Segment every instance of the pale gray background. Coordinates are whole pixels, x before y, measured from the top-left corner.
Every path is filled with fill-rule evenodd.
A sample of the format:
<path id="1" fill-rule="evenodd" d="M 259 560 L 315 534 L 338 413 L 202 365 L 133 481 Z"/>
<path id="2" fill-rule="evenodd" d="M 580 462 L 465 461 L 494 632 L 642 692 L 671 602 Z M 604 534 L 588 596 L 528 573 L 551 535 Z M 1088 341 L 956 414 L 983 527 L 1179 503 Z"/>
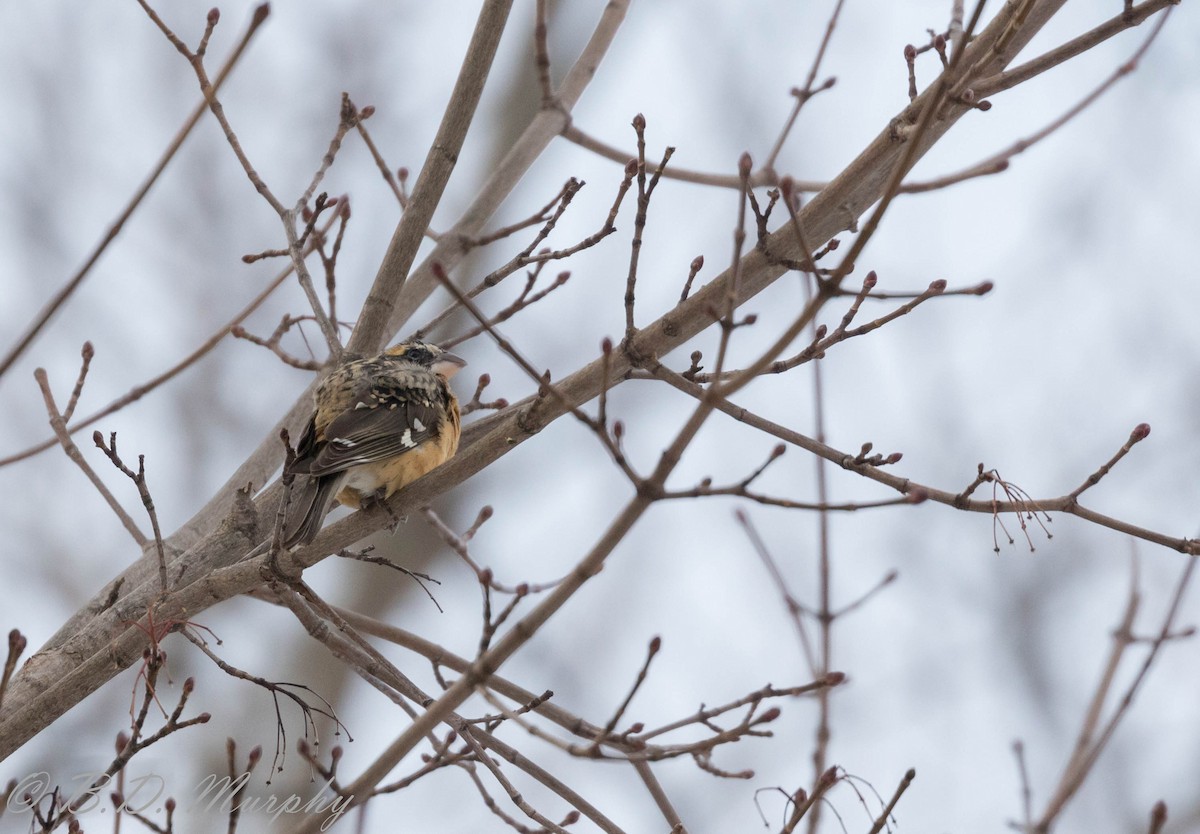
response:
<path id="1" fill-rule="evenodd" d="M 1038 496 L 1068 492 L 1146 420 L 1154 432 L 1089 498 L 1091 506 L 1172 535 L 1196 535 L 1196 236 L 1200 92 L 1195 11 L 1184 3 L 1140 69 L 1064 130 L 1016 159 L 1008 173 L 900 200 L 860 261 L 889 290 L 995 281 L 992 295 L 933 303 L 875 335 L 839 347 L 824 361 L 830 443 L 905 452 L 899 473 L 950 490 L 966 485 L 980 460 Z M 834 664 L 852 679 L 834 698 L 832 761 L 886 796 L 908 766 L 919 775 L 897 811 L 900 832 L 998 831 L 1021 810 L 1011 740 L 1025 739 L 1036 803 L 1044 801 L 1068 752 L 1126 596 L 1133 552 L 1145 591 L 1142 631 L 1156 628 L 1182 557 L 1066 518 L 995 555 L 990 518 L 927 505 L 834 518 L 834 591 L 845 604 L 896 568 L 899 582 L 836 628 Z M 40 3 L 0 7 L 0 142 L 3 347 L 78 265 L 198 99 L 192 73 L 134 3 Z M 665 647 L 628 717 L 658 724 L 760 687 L 808 680 L 782 604 L 724 500 L 656 506 L 595 579 L 504 672 L 601 724 L 625 693 L 654 633 Z M 1 382 L 4 455 L 48 436 L 31 370 L 42 365 L 65 400 L 85 338 L 98 350 L 78 414 L 88 414 L 178 360 L 251 298 L 278 263 L 241 264 L 241 254 L 280 246 L 278 222 L 250 188 L 212 121 L 207 119 L 72 302 Z M 229 115 L 264 178 L 287 203 L 307 181 L 334 128 L 340 91 L 379 110 L 368 126 L 391 164 L 420 168 L 477 13 L 475 4 L 280 2 L 223 93 Z M 581 129 L 631 149 L 630 117 L 644 112 L 654 156 L 671 143 L 678 166 L 731 173 L 741 151 L 765 157 L 805 74 L 831 4 L 656 2 L 635 2 L 614 47 L 574 114 Z M 170 385 L 101 423 L 129 456 L 144 453 L 164 530 L 175 530 L 222 483 L 310 378 L 245 342 L 229 341 Z M 549 580 L 569 570 L 630 492 L 585 430 L 564 419 L 438 504 L 461 527 L 486 503 L 497 508 L 474 550 L 505 582 Z M 67 458 L 55 450 L 0 471 L 5 502 L 0 629 L 21 628 L 35 647 L 137 553 L 122 529 Z M 1169 802 L 1173 832 L 1200 830 L 1197 643 L 1171 644 L 1095 775 L 1065 818 L 1061 831 L 1140 831 L 1155 799 Z M 945 24 L 949 2 L 850 3 L 822 68 L 839 83 L 808 106 L 778 166 L 804 179 L 838 172 L 906 102 L 902 46 Z M 758 770 L 749 782 L 719 780 L 680 760 L 658 772 L 694 834 L 762 830 L 754 790 L 809 783 L 814 704 L 786 703 L 773 740 L 747 740 L 716 755 L 720 768 Z M 561 293 L 505 328 L 531 360 L 561 376 L 593 357 L 603 335 L 620 335 L 630 213 L 617 236 L 568 264 L 575 277 Z M 214 712 L 214 725 L 182 734 L 135 760 L 130 773 L 160 773 L 186 808 L 190 784 L 222 764 L 225 735 L 273 750 L 273 711 L 267 694 L 223 677 L 178 637 L 168 643 L 173 678 L 201 677 L 192 708 Z M 936 177 L 989 155 L 1053 120 L 1132 54 L 1146 26 L 995 100 L 991 113 L 968 116 L 913 174 Z M 401 554 L 430 554 L 444 615 L 403 582 L 362 565 L 323 563 L 311 579 L 334 600 L 358 605 L 383 585 L 401 594 L 383 616 L 470 655 L 480 617 L 474 578 L 412 520 L 396 539 Z M 705 281 L 729 261 L 735 195 L 666 181 L 654 197 L 638 291 L 643 322 L 676 297 L 692 256 L 706 255 Z M 529 49 L 531 5 L 520 3 L 435 227 L 450 224 L 536 102 Z M 338 684 L 313 669 L 330 665 L 284 614 L 241 600 L 200 617 L 224 639 L 223 657 L 267 677 L 308 681 L 336 700 Z M 351 137 L 324 187 L 353 197 L 354 217 L 340 264 L 340 311 L 357 309 L 397 219 L 397 208 L 360 143 Z M 0 779 L 49 768 L 59 780 L 105 766 L 129 701 L 131 670 L 2 765 Z M 589 182 L 554 239 L 562 246 L 600 226 L 621 168 L 558 140 L 504 207 L 503 221 L 527 215 L 572 175 Z M 507 831 L 483 807 L 465 777 L 451 769 L 371 808 L 368 832 Z M 506 737 L 555 770 L 631 832 L 666 830 L 628 768 L 574 762 L 512 730 Z M 691 405 L 652 383 L 629 383 L 613 394 L 612 412 L 626 420 L 631 459 L 646 472 Z M 718 415 L 708 423 L 672 483 L 738 479 L 775 444 Z M 797 594 L 815 602 L 815 527 L 809 515 L 747 506 Z M 354 735 L 342 771 L 353 776 L 404 724 L 381 698 L 357 684 L 340 713 Z M 812 428 L 810 377 L 797 373 L 753 385 L 738 401 L 803 431 Z M 796 279 L 786 279 L 746 306 L 761 322 L 734 346 L 737 361 L 749 359 L 801 305 Z M 487 370 L 496 394 L 516 400 L 531 389 L 523 375 L 481 338 L 464 346 L 463 394 Z M 557 74 L 571 62 L 603 4 L 578 2 L 560 8 L 551 36 Z M 1032 46 L 1031 54 L 1083 31 L 1121 6 L 1077 2 Z M 812 461 L 793 450 L 762 481 L 768 491 L 813 498 Z M 249 16 L 249 4 L 227 3 L 211 52 L 215 67 Z M 305 302 L 291 285 L 250 322 L 262 334 Z M 829 799 L 850 831 L 866 830 L 871 815 L 844 784 Z M 841 471 L 830 473 L 835 498 L 872 500 L 888 493 Z M 181 2 L 163 12 L 193 44 L 207 6 Z M 277 790 L 309 791 L 307 770 L 293 754 Z M 88 452 L 137 519 L 142 517 L 133 488 Z M 467 268 L 476 276 L 507 259 L 517 245 L 492 248 Z M 557 820 L 562 805 L 523 781 L 528 798 Z M 773 830 L 784 812 L 779 794 L 758 795 Z M 398 665 L 431 687 L 424 662 L 395 652 Z M 200 832 L 221 824 L 192 813 L 175 830 Z M 709 333 L 668 360 L 681 369 L 690 350 L 715 344 Z M 4 817 L 0 831 L 24 830 L 25 818 Z M 297 714 L 287 712 L 290 743 L 301 733 Z M 1198 619 L 1194 592 L 1182 621 Z"/>

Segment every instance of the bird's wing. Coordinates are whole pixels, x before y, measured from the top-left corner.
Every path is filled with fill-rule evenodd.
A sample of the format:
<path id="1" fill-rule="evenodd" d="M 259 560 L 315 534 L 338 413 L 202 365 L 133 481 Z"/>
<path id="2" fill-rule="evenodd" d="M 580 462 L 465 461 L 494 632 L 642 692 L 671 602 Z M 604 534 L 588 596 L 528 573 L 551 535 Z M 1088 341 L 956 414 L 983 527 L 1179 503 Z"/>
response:
<path id="1" fill-rule="evenodd" d="M 351 467 L 397 456 L 413 449 L 440 432 L 439 410 L 431 397 L 420 391 L 408 391 L 401 395 L 395 393 L 378 400 L 361 400 L 332 420 L 324 430 L 324 442 L 306 468 L 309 474 L 319 476 L 343 471 Z"/>

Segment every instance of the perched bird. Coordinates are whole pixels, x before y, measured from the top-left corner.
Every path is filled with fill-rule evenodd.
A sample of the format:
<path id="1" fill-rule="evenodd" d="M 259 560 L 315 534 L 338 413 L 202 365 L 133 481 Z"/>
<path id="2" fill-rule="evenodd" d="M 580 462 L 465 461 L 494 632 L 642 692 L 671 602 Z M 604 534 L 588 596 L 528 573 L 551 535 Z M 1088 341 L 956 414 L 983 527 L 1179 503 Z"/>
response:
<path id="1" fill-rule="evenodd" d="M 298 443 L 295 459 L 286 468 L 286 473 L 304 477 L 302 486 L 296 492 L 284 523 L 283 543 L 286 548 L 311 541 L 319 531 L 333 500 L 357 509 L 373 501 L 381 501 L 450 458 L 456 452 L 460 435 L 459 404 L 447 381 L 467 363 L 435 345 L 412 339 L 389 348 L 376 357 L 347 362 L 332 372 L 314 391 L 315 411 Z"/>

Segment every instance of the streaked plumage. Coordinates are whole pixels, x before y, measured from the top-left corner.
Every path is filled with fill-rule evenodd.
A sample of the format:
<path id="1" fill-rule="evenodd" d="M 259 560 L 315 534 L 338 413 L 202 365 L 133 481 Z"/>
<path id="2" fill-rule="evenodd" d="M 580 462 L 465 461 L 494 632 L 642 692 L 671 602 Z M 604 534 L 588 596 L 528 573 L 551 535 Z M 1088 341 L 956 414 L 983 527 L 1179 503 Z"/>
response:
<path id="1" fill-rule="evenodd" d="M 348 362 L 333 371 L 314 391 L 315 411 L 297 446 L 297 455 L 288 472 L 304 483 L 295 487 L 282 538 L 286 547 L 310 542 L 320 529 L 333 500 L 357 509 L 370 500 L 383 500 L 453 456 L 457 448 L 460 431 L 459 406 L 447 382 L 466 362 L 434 345 L 412 340 L 395 345 L 376 357 Z"/>

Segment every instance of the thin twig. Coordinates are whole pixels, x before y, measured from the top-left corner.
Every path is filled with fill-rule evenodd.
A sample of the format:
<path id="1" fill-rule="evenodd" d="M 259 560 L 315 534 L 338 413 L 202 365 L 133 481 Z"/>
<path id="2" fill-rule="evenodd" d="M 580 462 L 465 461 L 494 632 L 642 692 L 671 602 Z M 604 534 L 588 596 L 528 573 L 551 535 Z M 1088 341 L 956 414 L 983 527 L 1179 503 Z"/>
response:
<path id="1" fill-rule="evenodd" d="M 106 445 L 101 432 L 97 431 L 93 433 L 93 442 L 110 460 L 114 466 L 129 478 L 135 484 L 144 507 L 150 519 L 158 562 L 158 567 L 161 592 L 165 594 L 171 589 L 167 574 L 167 563 L 164 543 L 153 499 L 145 476 L 144 455 L 138 455 L 138 468 L 135 472 L 125 465 L 117 452 L 116 432 L 111 432 Z"/>
<path id="2" fill-rule="evenodd" d="M 21 355 L 50 319 L 82 283 L 102 254 L 121 232 L 125 224 L 142 202 L 208 108 L 206 99 L 197 105 L 171 141 L 149 174 L 111 225 L 105 235 L 93 249 L 83 264 L 59 291 L 49 300 L 17 342 L 0 362 L 1 377 Z M 219 90 L 269 13 L 269 6 L 265 3 L 255 8 L 245 31 L 218 72 L 212 85 L 213 93 Z M 71 414 L 69 408 L 65 416 L 68 421 Z"/>
<path id="3" fill-rule="evenodd" d="M 55 436 L 70 460 L 76 464 L 98 491 L 140 548 L 144 547 L 148 539 L 97 474 L 86 461 L 67 430 L 64 417 L 58 410 L 44 369 L 38 368 L 35 372 L 35 378 L 41 391 Z"/>
<path id="4" fill-rule="evenodd" d="M 387 336 L 386 329 L 418 250 L 450 176 L 456 164 L 479 101 L 511 8 L 511 0 L 484 0 L 462 66 L 439 127 L 416 182 L 409 204 L 396 229 L 361 312 L 347 348 L 351 353 L 367 355 L 376 352 Z"/>
<path id="5" fill-rule="evenodd" d="M 891 799 L 878 816 L 868 834 L 877 834 L 884 828 L 901 797 L 915 779 L 916 771 L 910 768 L 903 777 Z"/>

